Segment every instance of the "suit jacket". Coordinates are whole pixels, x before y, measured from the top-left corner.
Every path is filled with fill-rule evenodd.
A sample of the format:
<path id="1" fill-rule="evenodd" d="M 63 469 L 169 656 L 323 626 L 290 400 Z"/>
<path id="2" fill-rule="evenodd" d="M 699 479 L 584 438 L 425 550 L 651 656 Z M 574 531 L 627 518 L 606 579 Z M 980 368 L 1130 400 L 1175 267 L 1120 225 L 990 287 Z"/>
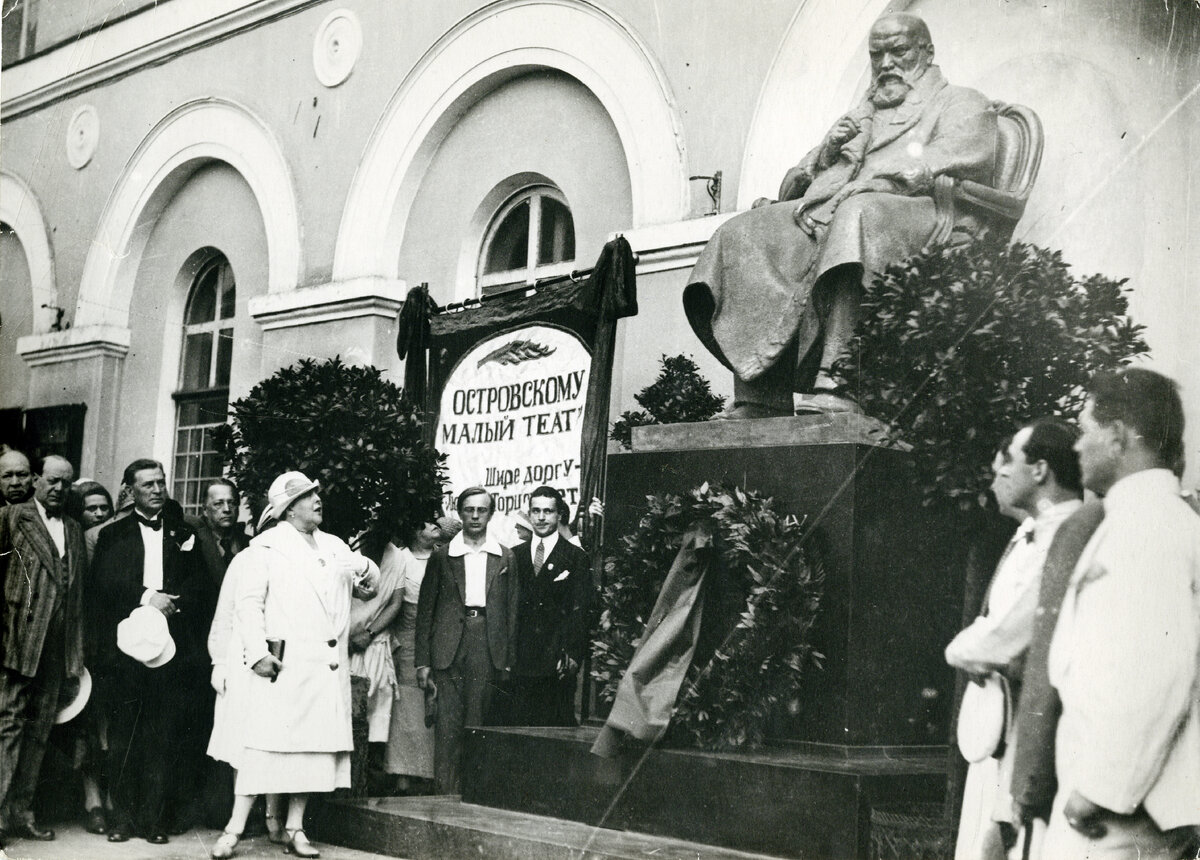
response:
<path id="1" fill-rule="evenodd" d="M 532 560 L 533 541 L 523 543 L 514 548 L 519 588 L 514 675 L 521 677 L 556 677 L 559 658 L 567 655 L 578 664 L 582 661 L 587 642 L 587 622 L 592 593 L 592 582 L 589 559 L 584 551 L 560 536 L 553 550 L 545 560 L 541 572 L 535 575 Z"/>
<path id="2" fill-rule="evenodd" d="M 1061 704 L 1047 676 L 1047 656 L 1060 609 L 1076 562 L 1104 516 L 1103 503 L 1094 499 L 1081 507 L 1060 526 L 1049 549 L 1043 570 L 1032 638 L 1026 656 L 1022 689 L 1015 722 L 1014 760 L 1011 793 L 1014 800 L 1030 808 L 1047 822 L 1057 786 L 1054 757 L 1056 732 Z"/>
<path id="3" fill-rule="evenodd" d="M 230 557 L 223 557 L 219 547 L 219 538 L 204 517 L 186 517 L 185 521 L 195 532 L 199 550 L 203 559 L 205 568 L 210 578 L 213 589 L 219 593 L 225 574 L 232 557 L 246 548 L 249 544 L 249 539 L 238 523 L 235 523 L 230 536 L 232 553 Z"/>
<path id="4" fill-rule="evenodd" d="M 89 603 L 96 606 L 94 637 L 97 667 L 103 672 L 130 670 L 141 666 L 117 648 L 116 626 L 140 604 L 143 593 L 144 549 L 137 517 L 130 516 L 113 523 L 100 531 L 95 550 L 90 579 Z M 180 596 L 176 604 L 181 611 L 168 619 L 168 627 L 176 646 L 176 655 L 167 667 L 205 667 L 208 662 L 206 643 L 208 628 L 214 612 L 216 591 L 204 569 L 194 530 L 182 519 L 163 512 L 163 592 Z M 169 674 L 163 668 L 154 670 L 160 677 Z"/>
<path id="5" fill-rule="evenodd" d="M 86 553 L 81 527 L 73 518 L 63 516 L 66 556 L 65 573 L 56 547 L 33 500 L 0 509 L 0 571 L 3 575 L 5 601 L 0 649 L 4 667 L 28 677 L 36 677 L 56 604 L 61 598 L 66 675 L 79 676 L 84 668 L 81 619 Z"/>
<path id="6" fill-rule="evenodd" d="M 458 649 L 466 616 L 466 573 L 463 557 L 450 557 L 447 547 L 442 546 L 431 555 L 419 593 L 414 658 L 415 667 L 427 666 L 440 671 L 449 668 Z M 488 554 L 486 580 L 486 621 L 489 652 L 494 668 L 499 671 L 509 670 L 513 665 L 518 596 L 518 586 L 515 561 L 511 550 L 502 547 L 500 556 Z"/>

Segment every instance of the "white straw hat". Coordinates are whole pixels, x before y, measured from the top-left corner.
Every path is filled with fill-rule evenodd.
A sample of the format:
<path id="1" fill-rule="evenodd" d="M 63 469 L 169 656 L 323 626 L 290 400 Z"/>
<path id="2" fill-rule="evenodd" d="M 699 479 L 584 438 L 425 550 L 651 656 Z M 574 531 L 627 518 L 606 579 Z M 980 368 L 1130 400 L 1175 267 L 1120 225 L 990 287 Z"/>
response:
<path id="1" fill-rule="evenodd" d="M 120 622 L 117 627 L 117 645 L 122 652 L 150 668 L 157 668 L 167 663 L 175 656 L 176 646 L 169 632 L 166 617 L 159 610 L 144 604 L 134 609 L 127 618 Z"/>
<path id="2" fill-rule="evenodd" d="M 92 679 L 88 670 L 84 668 L 82 674 L 78 679 L 78 686 L 73 696 L 69 702 L 63 705 L 63 696 L 59 700 L 60 706 L 55 715 L 54 724 L 63 724 L 73 719 L 80 714 L 89 701 L 92 690 Z"/>
<path id="3" fill-rule="evenodd" d="M 299 498 L 309 492 L 320 488 L 319 482 L 310 479 L 301 472 L 297 471 L 290 471 L 282 474 L 273 481 L 268 491 L 268 504 L 262 513 L 258 525 L 259 530 L 270 519 L 278 519 L 291 504 Z"/>

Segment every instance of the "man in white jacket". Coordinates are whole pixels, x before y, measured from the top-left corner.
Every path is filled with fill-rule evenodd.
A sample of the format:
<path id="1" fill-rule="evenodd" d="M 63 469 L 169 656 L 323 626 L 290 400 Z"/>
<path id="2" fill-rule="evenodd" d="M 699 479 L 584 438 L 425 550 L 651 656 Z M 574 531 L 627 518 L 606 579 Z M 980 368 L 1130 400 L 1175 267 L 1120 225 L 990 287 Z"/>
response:
<path id="1" fill-rule="evenodd" d="M 1060 525 L 1080 507 L 1082 491 L 1078 459 L 1072 447 L 1077 437 L 1073 429 L 1058 418 L 1042 418 L 1016 432 L 998 464 L 994 487 L 998 502 L 1025 517 L 999 562 L 981 614 L 950 643 L 945 652 L 948 663 L 981 683 L 998 674 L 1006 680 L 1011 700 L 1020 687 L 1023 657 L 1032 638 L 1042 571 L 1048 550 Z M 967 777 L 955 855 L 956 860 L 987 860 L 1004 857 L 1004 844 L 1014 834 L 1009 788 L 1013 764 L 1012 725 L 1006 742 L 990 756 L 971 764 Z M 1007 840 L 1002 825 L 1009 825 Z"/>
<path id="2" fill-rule="evenodd" d="M 1178 858 L 1200 816 L 1200 701 L 1197 697 L 1197 659 L 1200 646 L 1200 520 L 1180 497 L 1180 484 L 1170 467 L 1181 459 L 1184 418 L 1175 382 L 1146 369 L 1128 368 L 1114 374 L 1098 374 L 1091 383 L 1077 444 L 1085 486 L 1104 497 L 1105 517 L 1082 554 L 1072 575 L 1049 654 L 1049 677 L 1063 701 L 1056 742 L 1056 767 L 1059 787 L 1044 843 L 1044 856 L 1057 859 Z"/>

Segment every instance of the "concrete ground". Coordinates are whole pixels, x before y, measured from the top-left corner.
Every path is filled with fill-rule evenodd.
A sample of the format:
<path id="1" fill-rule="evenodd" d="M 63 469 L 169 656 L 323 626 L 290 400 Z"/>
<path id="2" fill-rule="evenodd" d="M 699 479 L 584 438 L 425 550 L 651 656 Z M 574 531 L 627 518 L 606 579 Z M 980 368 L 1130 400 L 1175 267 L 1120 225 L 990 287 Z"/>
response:
<path id="1" fill-rule="evenodd" d="M 55 824 L 56 839 L 48 843 L 28 840 L 15 840 L 4 843 L 10 860 L 198 860 L 209 857 L 210 850 L 221 831 L 197 829 L 171 839 L 167 845 L 152 845 L 141 839 L 132 839 L 124 843 L 108 843 L 104 837 L 87 833 L 79 823 L 65 825 Z M 235 858 L 277 858 L 285 855 L 281 846 L 270 843 L 264 834 L 241 842 L 235 852 Z M 314 842 L 324 860 L 374 860 L 385 856 Z"/>

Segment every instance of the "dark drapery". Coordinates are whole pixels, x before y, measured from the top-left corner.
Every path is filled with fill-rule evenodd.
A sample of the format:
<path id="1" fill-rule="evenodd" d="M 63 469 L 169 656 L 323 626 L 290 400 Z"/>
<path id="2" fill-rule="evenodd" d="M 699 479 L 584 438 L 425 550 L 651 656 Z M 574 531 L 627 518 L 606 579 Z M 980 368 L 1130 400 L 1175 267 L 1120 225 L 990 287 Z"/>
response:
<path id="1" fill-rule="evenodd" d="M 586 302 L 596 315 L 597 322 L 587 396 L 582 427 L 580 493 L 578 532 L 583 543 L 596 554 L 599 547 L 598 523 L 594 523 L 585 514 L 592 497 L 602 497 L 606 464 L 609 408 L 617 319 L 637 314 L 635 260 L 631 247 L 624 237 L 618 236 L 604 246 L 587 283 Z M 594 565 L 593 570 L 598 571 L 600 566 Z"/>
<path id="2" fill-rule="evenodd" d="M 427 284 L 423 283 L 410 289 L 398 314 L 396 347 L 399 358 L 405 361 L 404 387 L 407 398 L 423 412 L 429 415 L 428 355 L 431 342 L 431 318 L 439 309 L 430 297 Z"/>

